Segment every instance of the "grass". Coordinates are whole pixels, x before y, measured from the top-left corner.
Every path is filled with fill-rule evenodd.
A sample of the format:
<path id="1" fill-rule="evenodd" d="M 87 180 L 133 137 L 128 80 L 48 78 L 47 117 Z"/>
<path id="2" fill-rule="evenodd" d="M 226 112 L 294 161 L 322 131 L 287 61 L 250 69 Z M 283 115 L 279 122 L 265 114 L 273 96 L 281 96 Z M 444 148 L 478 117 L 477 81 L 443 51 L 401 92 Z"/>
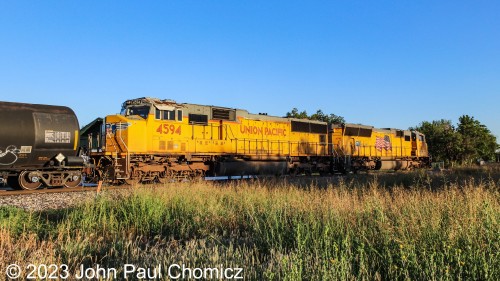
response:
<path id="1" fill-rule="evenodd" d="M 294 179 L 222 183 L 170 183 L 161 188 L 149 188 L 102 195 L 88 202 L 70 209 L 39 212 L 29 212 L 13 208 L 0 207 L 0 272 L 5 272 L 4 266 L 13 262 L 24 263 L 66 263 L 74 273 L 79 265 L 113 267 L 121 270 L 124 263 L 145 267 L 162 264 L 165 278 L 168 266 L 175 263 L 193 267 L 242 267 L 246 280 L 295 280 L 376 279 L 496 280 L 500 274 L 500 169 L 495 167 L 456 170 L 452 172 L 432 174 L 422 171 L 400 174 L 365 174 L 340 178 Z"/>

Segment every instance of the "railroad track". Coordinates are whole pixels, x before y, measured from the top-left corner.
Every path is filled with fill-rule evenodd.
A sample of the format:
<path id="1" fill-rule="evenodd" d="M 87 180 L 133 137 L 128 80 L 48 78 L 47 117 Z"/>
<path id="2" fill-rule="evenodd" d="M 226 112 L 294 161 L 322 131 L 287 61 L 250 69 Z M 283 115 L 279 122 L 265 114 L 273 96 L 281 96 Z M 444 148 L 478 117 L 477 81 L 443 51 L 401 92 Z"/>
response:
<path id="1" fill-rule="evenodd" d="M 82 192 L 93 191 L 98 192 L 106 190 L 113 190 L 122 189 L 122 190 L 130 188 L 133 186 L 136 187 L 146 186 L 150 186 L 150 184 L 137 184 L 131 185 L 127 184 L 121 185 L 104 185 L 98 186 L 96 183 L 95 186 L 79 186 L 72 188 L 44 188 L 32 190 L 26 190 L 4 189 L 0 189 L 0 196 L 24 195 L 35 194 L 61 193 L 76 192 Z M 232 180 L 251 179 L 258 178 L 255 176 L 247 176 L 229 177 L 207 177 L 203 179 L 206 181 L 219 181 Z M 183 178 L 181 179 L 175 179 L 178 180 L 187 180 Z"/>
<path id="2" fill-rule="evenodd" d="M 82 203 L 95 200 L 101 192 L 105 191 L 106 193 L 110 192 L 130 191 L 139 186 L 123 186 L 103 186 L 99 188 L 95 186 L 91 187 L 85 186 L 81 186 L 73 188 L 55 188 L 35 190 L 10 190 L 0 189 L 0 208 L 5 207 L 15 207 L 31 211 L 42 211 L 52 209 L 64 209 L 79 205 Z"/>
<path id="3" fill-rule="evenodd" d="M 125 186 L 120 186 L 79 186 L 72 188 L 48 188 L 33 190 L 14 190 L 0 189 L 0 196 L 28 195 L 37 194 L 63 193 L 78 192 L 89 192 L 93 191 L 95 192 L 99 192 L 107 190 L 126 189 L 132 186 Z"/>
<path id="4" fill-rule="evenodd" d="M 32 194 L 43 194 L 54 193 L 73 192 L 92 191 L 96 191 L 96 187 L 76 187 L 74 188 L 53 188 L 49 189 L 29 190 L 1 190 L 0 192 L 0 196 L 25 195 Z"/>
<path id="5" fill-rule="evenodd" d="M 0 196 L 24 195 L 35 194 L 63 193 L 78 192 L 90 192 L 92 191 L 97 193 L 102 191 L 115 190 L 124 190 L 138 187 L 151 186 L 151 184 L 137 184 L 131 185 L 125 184 L 123 185 L 116 185 L 86 186 L 79 186 L 72 188 L 47 188 L 32 190 L 12 190 L 0 189 Z M 276 178 L 272 176 L 236 176 L 230 177 L 225 176 L 221 177 L 206 177 L 202 180 L 209 182 L 222 181 L 246 180 Z M 337 174 L 328 176 L 311 175 L 307 176 L 303 175 L 290 177 L 284 177 L 287 178 L 297 180 L 307 180 L 336 179 L 341 175 Z M 395 173 L 391 171 L 370 171 L 370 174 L 382 174 Z"/>

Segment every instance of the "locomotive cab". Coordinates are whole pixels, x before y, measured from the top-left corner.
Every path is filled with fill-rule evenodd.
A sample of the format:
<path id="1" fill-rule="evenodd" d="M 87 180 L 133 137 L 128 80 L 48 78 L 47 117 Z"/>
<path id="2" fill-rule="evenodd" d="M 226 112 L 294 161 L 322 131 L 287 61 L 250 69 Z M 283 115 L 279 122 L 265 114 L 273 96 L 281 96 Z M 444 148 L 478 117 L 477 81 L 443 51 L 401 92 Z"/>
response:
<path id="1" fill-rule="evenodd" d="M 180 106 L 173 100 L 161 100 L 150 98 L 141 98 L 137 99 L 129 100 L 123 103 L 120 115 L 127 117 L 136 116 L 140 117 L 145 120 L 147 120 L 152 117 L 156 120 L 182 121 L 183 117 L 182 110 L 176 110 L 176 108 Z"/>
<path id="2" fill-rule="evenodd" d="M 142 105 L 138 106 L 123 106 L 121 113 L 121 115 L 126 116 L 138 116 L 144 118 L 142 119 L 146 119 L 148 118 L 151 107 L 146 105 Z"/>
<path id="3" fill-rule="evenodd" d="M 105 150 L 104 154 L 110 159 L 108 164 L 114 167 L 113 170 L 108 172 L 113 179 L 120 180 L 129 180 L 132 174 L 136 172 L 145 173 L 151 172 L 158 163 L 165 161 L 165 157 L 160 156 L 165 149 L 173 150 L 174 146 L 166 145 L 172 143 L 171 138 L 181 138 L 182 127 L 181 126 L 184 120 L 182 106 L 171 100 L 162 100 L 144 97 L 125 101 L 122 106 L 121 113 L 107 116 L 105 120 Z M 131 168 L 144 165 L 135 163 L 147 163 L 150 170 L 146 171 Z M 159 171 L 153 171 L 160 174 L 164 170 L 163 165 Z M 140 175 L 135 178 L 143 178 Z"/>
<path id="4" fill-rule="evenodd" d="M 425 135 L 417 131 L 412 131 L 411 134 L 411 139 L 412 149 L 411 156 L 418 157 L 429 157 L 428 153 L 427 146 L 425 138 Z"/>

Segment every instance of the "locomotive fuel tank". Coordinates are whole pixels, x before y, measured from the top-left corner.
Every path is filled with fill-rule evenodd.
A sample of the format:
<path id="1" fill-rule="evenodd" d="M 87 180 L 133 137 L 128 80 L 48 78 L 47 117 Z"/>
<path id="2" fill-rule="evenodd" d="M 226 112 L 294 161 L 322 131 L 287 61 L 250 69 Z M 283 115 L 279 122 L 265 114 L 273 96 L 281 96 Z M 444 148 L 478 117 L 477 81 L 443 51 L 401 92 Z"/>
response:
<path id="1" fill-rule="evenodd" d="M 390 160 L 386 161 L 380 161 L 380 162 L 379 166 L 376 167 L 382 170 L 407 170 L 411 165 L 412 161 L 406 160 Z"/>
<path id="2" fill-rule="evenodd" d="M 230 176 L 253 175 L 280 175 L 287 174 L 288 170 L 288 163 L 285 161 L 247 161 L 240 159 L 234 159 L 231 161 L 218 162 L 216 166 L 214 171 L 217 176 Z"/>
<path id="3" fill-rule="evenodd" d="M 77 156 L 79 124 L 76 116 L 72 109 L 62 106 L 58 106 L 18 103 L 5 102 L 0 102 L 0 170 L 36 169 L 46 166 L 60 165 L 64 166 L 69 162 L 81 162 Z"/>

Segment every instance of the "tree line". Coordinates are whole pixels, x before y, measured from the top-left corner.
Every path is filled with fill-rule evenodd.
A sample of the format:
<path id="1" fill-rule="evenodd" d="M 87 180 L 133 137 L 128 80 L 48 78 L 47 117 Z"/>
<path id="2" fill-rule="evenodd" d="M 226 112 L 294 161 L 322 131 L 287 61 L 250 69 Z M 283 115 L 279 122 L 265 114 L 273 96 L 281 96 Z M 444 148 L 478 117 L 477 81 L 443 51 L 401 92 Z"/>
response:
<path id="1" fill-rule="evenodd" d="M 424 121 L 414 127 L 410 127 L 409 130 L 416 130 L 426 135 L 426 139 L 429 151 L 435 162 L 444 162 L 448 165 L 458 164 L 465 165 L 471 164 L 479 160 L 490 161 L 495 161 L 495 151 L 500 148 L 496 138 L 488 128 L 473 117 L 468 115 L 463 115 L 459 118 L 457 126 L 453 125 L 452 121 L 443 119 L 435 121 Z M 333 114 L 326 114 L 321 110 L 317 110 L 313 115 L 308 115 L 306 111 L 300 111 L 295 107 L 291 111 L 286 113 L 286 117 L 322 121 L 331 124 L 341 124 L 345 123 L 344 117 Z"/>
<path id="2" fill-rule="evenodd" d="M 345 123 L 345 121 L 344 117 L 333 114 L 326 114 L 320 109 L 317 110 L 315 114 L 310 115 L 309 116 L 305 110 L 300 112 L 297 108 L 293 108 L 290 112 L 287 112 L 285 117 L 290 118 L 306 119 L 326 122 L 330 124 L 341 124 Z"/>
<path id="3" fill-rule="evenodd" d="M 457 164 L 468 165 L 480 160 L 491 161 L 495 161 L 495 152 L 499 147 L 496 138 L 486 126 L 471 116 L 467 115 L 463 115 L 459 118 L 458 123 L 455 127 L 450 120 L 424 121 L 414 128 L 409 128 L 421 132 L 426 135 L 429 152 L 433 158 L 433 161 L 442 161 L 449 165 Z"/>

